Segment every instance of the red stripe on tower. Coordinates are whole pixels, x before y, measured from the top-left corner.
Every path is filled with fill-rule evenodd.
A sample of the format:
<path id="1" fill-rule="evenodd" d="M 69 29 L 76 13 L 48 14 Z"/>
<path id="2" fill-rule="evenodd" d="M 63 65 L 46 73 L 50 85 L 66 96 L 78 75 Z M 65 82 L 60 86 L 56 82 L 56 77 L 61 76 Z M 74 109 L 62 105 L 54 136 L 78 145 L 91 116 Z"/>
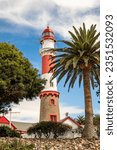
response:
<path id="1" fill-rule="evenodd" d="M 49 72 L 51 68 L 54 64 L 51 65 L 52 62 L 51 57 L 53 55 L 44 55 L 42 58 L 42 74 L 49 73 Z"/>

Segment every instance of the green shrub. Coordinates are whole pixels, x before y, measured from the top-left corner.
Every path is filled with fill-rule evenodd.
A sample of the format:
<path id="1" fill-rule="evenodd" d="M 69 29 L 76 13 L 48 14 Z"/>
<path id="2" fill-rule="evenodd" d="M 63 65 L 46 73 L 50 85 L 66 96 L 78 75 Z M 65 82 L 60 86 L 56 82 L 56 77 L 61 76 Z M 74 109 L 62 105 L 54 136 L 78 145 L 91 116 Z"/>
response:
<path id="1" fill-rule="evenodd" d="M 64 135 L 67 131 L 71 130 L 71 126 L 64 124 L 63 124 L 60 122 L 52 122 L 52 130 L 53 136 L 55 139 L 60 136 Z"/>
<path id="2" fill-rule="evenodd" d="M 0 137 L 20 137 L 20 134 L 16 131 L 7 126 L 0 126 Z"/>
<path id="3" fill-rule="evenodd" d="M 66 134 L 64 133 L 71 129 L 71 127 L 67 125 L 63 124 L 60 122 L 43 121 L 39 123 L 38 123 L 35 125 L 31 127 L 27 130 L 27 132 L 29 135 L 34 134 L 36 137 L 36 135 L 40 138 L 41 138 L 43 134 L 46 138 L 49 138 L 51 134 L 52 136 L 53 134 L 53 138 L 56 138 L 60 136 Z"/>

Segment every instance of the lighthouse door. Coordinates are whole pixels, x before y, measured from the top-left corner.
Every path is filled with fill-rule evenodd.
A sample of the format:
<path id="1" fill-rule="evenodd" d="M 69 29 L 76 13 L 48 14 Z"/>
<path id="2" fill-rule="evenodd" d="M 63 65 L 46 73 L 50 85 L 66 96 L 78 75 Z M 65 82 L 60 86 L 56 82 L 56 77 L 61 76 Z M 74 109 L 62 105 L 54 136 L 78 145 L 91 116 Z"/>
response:
<path id="1" fill-rule="evenodd" d="M 50 120 L 53 122 L 57 122 L 57 116 L 55 115 L 50 115 Z"/>

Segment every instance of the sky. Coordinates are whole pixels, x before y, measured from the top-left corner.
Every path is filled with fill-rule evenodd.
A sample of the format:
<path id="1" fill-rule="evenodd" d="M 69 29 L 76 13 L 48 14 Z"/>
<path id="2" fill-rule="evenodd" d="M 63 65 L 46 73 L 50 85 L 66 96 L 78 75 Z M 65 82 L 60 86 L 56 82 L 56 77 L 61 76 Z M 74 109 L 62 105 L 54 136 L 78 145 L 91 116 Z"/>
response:
<path id="1" fill-rule="evenodd" d="M 68 30 L 73 31 L 72 26 L 79 28 L 85 22 L 87 28 L 89 28 L 91 24 L 97 24 L 97 31 L 101 30 L 99 26 L 100 24 L 100 4 L 99 0 L 19 0 L 21 1 L 13 0 L 0 0 L 0 42 L 8 42 L 15 45 L 22 53 L 23 51 L 24 56 L 29 59 L 33 66 L 38 69 L 41 75 L 41 57 L 39 53 L 39 49 L 41 48 L 40 41 L 42 37 L 42 33 L 49 23 L 50 28 L 54 31 L 56 40 L 61 40 L 65 39 L 70 40 L 70 36 L 69 35 Z M 72 88 L 68 94 L 68 90 L 67 85 L 65 88 L 63 87 L 64 79 L 58 84 L 58 90 L 60 93 L 60 111 L 61 119 L 65 117 L 65 113 L 68 112 L 70 116 L 74 118 L 78 116 L 84 114 L 84 102 L 83 87 L 79 88 L 77 80 L 73 90 Z M 31 122 L 39 122 L 39 115 L 40 101 L 38 97 L 32 101 L 27 101 L 25 100 L 18 105 L 13 105 L 12 112 L 12 120 L 16 121 Z M 99 98 L 96 96 L 95 91 L 92 90 L 93 108 L 95 114 L 100 114 L 100 107 L 98 102 Z M 57 42 L 55 47 L 64 47 L 63 44 Z M 9 119 L 9 113 L 5 116 Z M 17 111 L 19 113 L 13 113 Z"/>

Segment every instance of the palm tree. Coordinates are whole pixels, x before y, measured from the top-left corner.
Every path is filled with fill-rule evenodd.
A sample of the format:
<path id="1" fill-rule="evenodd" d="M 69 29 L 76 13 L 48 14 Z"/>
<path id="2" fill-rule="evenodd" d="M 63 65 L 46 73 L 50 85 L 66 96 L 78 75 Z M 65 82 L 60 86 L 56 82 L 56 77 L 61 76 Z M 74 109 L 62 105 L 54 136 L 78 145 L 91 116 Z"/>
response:
<path id="1" fill-rule="evenodd" d="M 83 115 L 79 115 L 79 117 L 78 115 L 76 119 L 75 117 L 75 121 L 82 125 L 86 124 L 85 123 L 85 117 Z"/>
<path id="2" fill-rule="evenodd" d="M 63 40 L 62 42 L 66 44 L 69 47 L 64 48 L 52 49 L 56 52 L 60 53 L 56 56 L 52 57 L 53 61 L 54 62 L 50 65 L 55 64 L 50 70 L 54 70 L 52 78 L 52 81 L 57 75 L 58 77 L 57 81 L 59 82 L 64 76 L 66 77 L 65 81 L 64 86 L 69 82 L 68 91 L 72 88 L 73 88 L 74 84 L 78 77 L 79 82 L 79 86 L 80 86 L 82 81 L 83 81 L 84 91 L 85 113 L 85 125 L 83 135 L 84 136 L 88 138 L 92 138 L 95 135 L 93 123 L 93 115 L 92 100 L 90 86 L 90 82 L 94 90 L 95 86 L 95 81 L 99 83 L 100 60 L 100 53 L 99 46 L 100 48 L 100 43 L 98 40 L 100 33 L 97 33 L 96 26 L 97 25 L 91 25 L 90 29 L 86 30 L 85 24 L 83 22 L 83 27 L 81 27 L 77 30 L 73 25 L 74 33 L 70 31 L 69 32 L 69 33 L 71 37 L 71 41 L 69 41 Z"/>

